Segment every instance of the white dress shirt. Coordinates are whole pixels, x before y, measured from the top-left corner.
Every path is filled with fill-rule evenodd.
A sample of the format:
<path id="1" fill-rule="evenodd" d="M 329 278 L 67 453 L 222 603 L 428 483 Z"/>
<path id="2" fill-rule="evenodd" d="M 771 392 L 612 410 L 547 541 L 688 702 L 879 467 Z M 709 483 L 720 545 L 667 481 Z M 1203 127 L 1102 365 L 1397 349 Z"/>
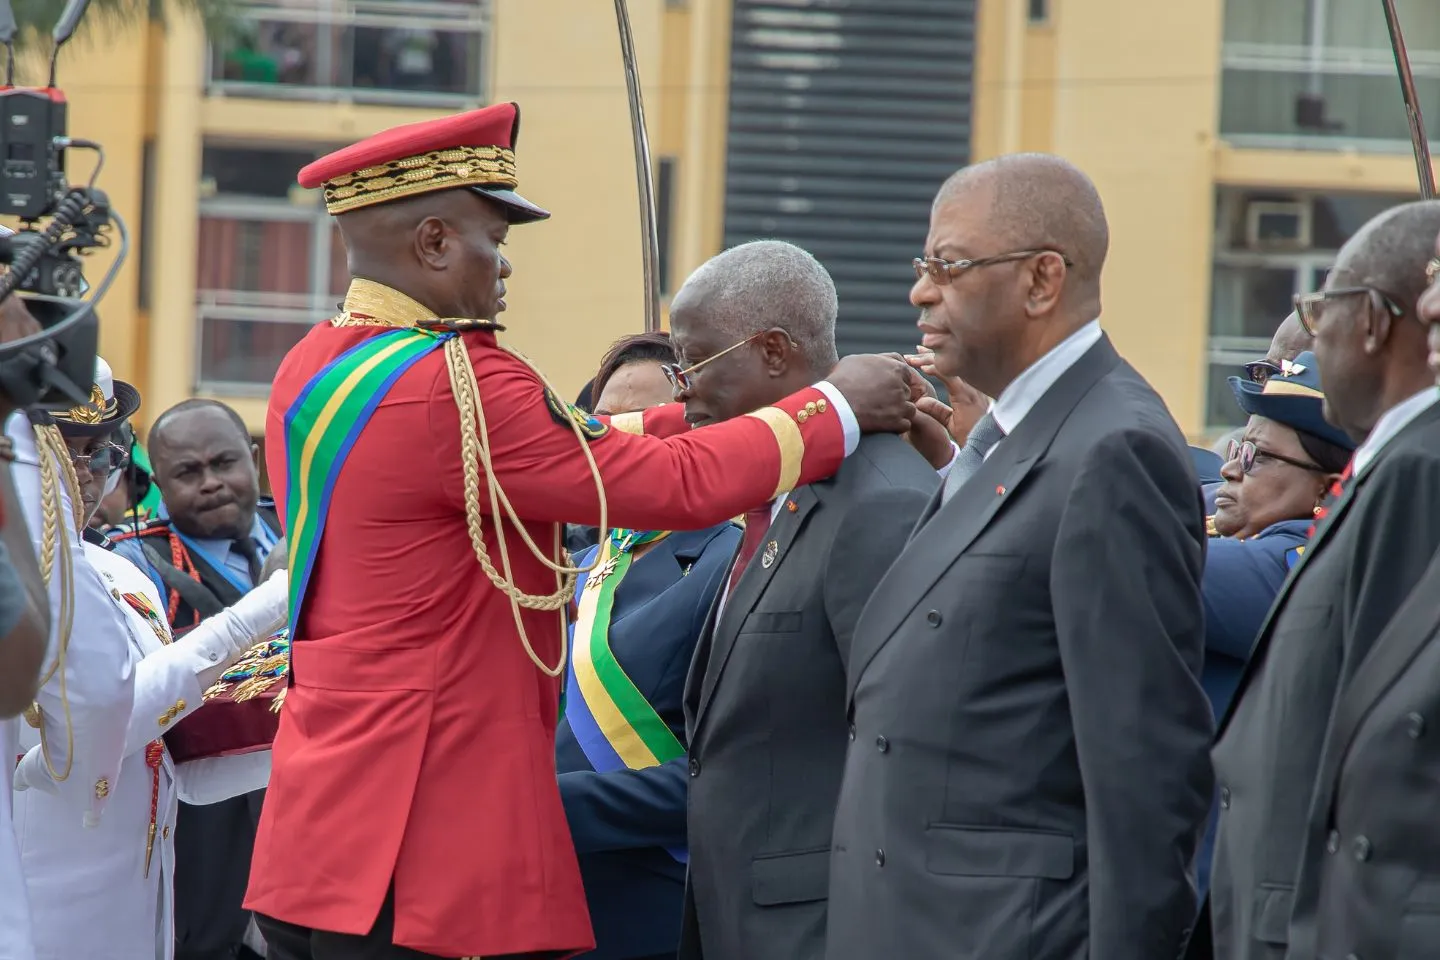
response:
<path id="1" fill-rule="evenodd" d="M 1356 450 L 1353 456 L 1353 475 L 1358 476 L 1370 466 L 1383 448 L 1389 442 L 1410 423 L 1440 399 L 1440 387 L 1431 386 L 1412 396 L 1384 413 L 1364 441 Z"/>
<path id="2" fill-rule="evenodd" d="M 34 960 L 28 901 L 15 834 L 12 828 L 11 805 L 11 792 L 0 783 L 0 960 Z M 14 763 L 19 745 L 17 719 L 0 720 L 0 747 L 7 764 Z"/>
<path id="3" fill-rule="evenodd" d="M 990 407 L 995 420 L 1007 437 L 1011 435 L 1045 393 L 1090 349 L 1103 337 L 1100 322 L 1096 319 L 1084 325 L 1058 344 L 1014 379 Z M 1000 443 L 996 443 L 986 454 L 987 458 Z"/>

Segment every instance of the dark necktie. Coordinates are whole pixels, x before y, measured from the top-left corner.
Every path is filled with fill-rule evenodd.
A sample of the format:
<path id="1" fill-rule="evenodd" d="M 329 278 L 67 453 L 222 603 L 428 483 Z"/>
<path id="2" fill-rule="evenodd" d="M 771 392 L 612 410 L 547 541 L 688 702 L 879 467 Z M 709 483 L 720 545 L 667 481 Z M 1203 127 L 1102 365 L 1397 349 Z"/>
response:
<path id="1" fill-rule="evenodd" d="M 771 522 L 771 503 L 746 512 L 744 535 L 733 566 L 729 581 L 729 588 L 732 593 L 747 566 L 759 549 Z"/>
<path id="2" fill-rule="evenodd" d="M 1330 507 L 1339 500 L 1353 474 L 1353 456 L 1337 480 L 1333 482 L 1324 500 L 1315 511 L 1313 520 L 1307 531 L 1307 539 L 1313 537 L 1320 522 L 1328 515 Z"/>
<path id="3" fill-rule="evenodd" d="M 260 578 L 262 563 L 256 541 L 249 536 L 233 540 L 232 549 L 246 560 L 252 587 L 260 584 Z"/>
<path id="4" fill-rule="evenodd" d="M 942 502 L 948 502 L 960 488 L 983 464 L 987 452 L 1005 436 L 1005 432 L 996 421 L 992 413 L 987 412 L 972 428 L 964 445 L 955 459 L 946 478 L 942 495 Z"/>

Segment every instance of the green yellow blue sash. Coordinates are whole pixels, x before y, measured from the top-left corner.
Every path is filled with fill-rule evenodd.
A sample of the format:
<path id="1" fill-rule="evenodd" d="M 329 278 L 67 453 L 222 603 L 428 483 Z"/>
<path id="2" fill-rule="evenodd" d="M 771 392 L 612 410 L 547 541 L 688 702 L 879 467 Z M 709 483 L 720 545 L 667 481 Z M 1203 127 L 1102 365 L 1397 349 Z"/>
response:
<path id="1" fill-rule="evenodd" d="M 600 773 L 651 768 L 685 755 L 685 747 L 626 674 L 610 647 L 609 636 L 615 593 L 634 560 L 633 549 L 669 536 L 667 532 L 639 532 L 615 529 L 601 545 L 595 568 L 577 586 L 578 610 L 572 634 L 572 652 L 567 673 L 564 713 L 578 744 L 593 768 Z M 680 848 L 667 851 L 680 863 L 688 862 L 686 849 Z"/>
<path id="2" fill-rule="evenodd" d="M 440 346 L 453 334 L 439 334 L 411 327 L 391 330 L 368 338 L 336 358 L 311 378 L 285 415 L 284 434 L 287 468 L 286 529 L 289 553 L 290 631 L 294 635 L 328 513 L 329 500 L 345 459 L 376 408 L 400 376 L 417 361 Z"/>

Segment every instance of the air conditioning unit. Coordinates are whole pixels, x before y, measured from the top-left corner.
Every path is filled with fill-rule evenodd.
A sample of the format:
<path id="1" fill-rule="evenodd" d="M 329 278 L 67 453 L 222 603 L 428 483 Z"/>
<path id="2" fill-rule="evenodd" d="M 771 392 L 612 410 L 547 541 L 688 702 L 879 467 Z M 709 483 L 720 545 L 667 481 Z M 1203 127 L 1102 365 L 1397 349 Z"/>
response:
<path id="1" fill-rule="evenodd" d="M 1246 205 L 1245 214 L 1246 219 L 1245 244 L 1248 249 L 1265 251 L 1310 249 L 1312 245 L 1311 225 L 1312 221 L 1311 203 L 1304 200 L 1290 201 L 1252 201 Z"/>

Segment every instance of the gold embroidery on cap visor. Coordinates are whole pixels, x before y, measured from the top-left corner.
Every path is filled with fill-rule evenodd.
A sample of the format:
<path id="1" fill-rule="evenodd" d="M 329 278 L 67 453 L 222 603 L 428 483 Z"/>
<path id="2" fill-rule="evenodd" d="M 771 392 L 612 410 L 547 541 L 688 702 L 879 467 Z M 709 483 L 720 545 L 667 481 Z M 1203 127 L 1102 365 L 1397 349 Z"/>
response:
<path id="1" fill-rule="evenodd" d="M 511 149 L 495 146 L 459 147 L 426 153 L 366 168 L 328 180 L 322 185 L 327 211 L 333 215 L 400 198 L 445 189 L 469 186 L 495 187 L 513 190 L 518 185 L 515 154 Z"/>
<path id="2" fill-rule="evenodd" d="M 117 408 L 117 401 L 113 398 L 107 402 L 99 386 L 92 386 L 89 402 L 82 406 L 73 406 L 66 411 L 52 414 L 55 419 L 81 424 L 98 424 L 107 416 L 113 416 Z"/>

